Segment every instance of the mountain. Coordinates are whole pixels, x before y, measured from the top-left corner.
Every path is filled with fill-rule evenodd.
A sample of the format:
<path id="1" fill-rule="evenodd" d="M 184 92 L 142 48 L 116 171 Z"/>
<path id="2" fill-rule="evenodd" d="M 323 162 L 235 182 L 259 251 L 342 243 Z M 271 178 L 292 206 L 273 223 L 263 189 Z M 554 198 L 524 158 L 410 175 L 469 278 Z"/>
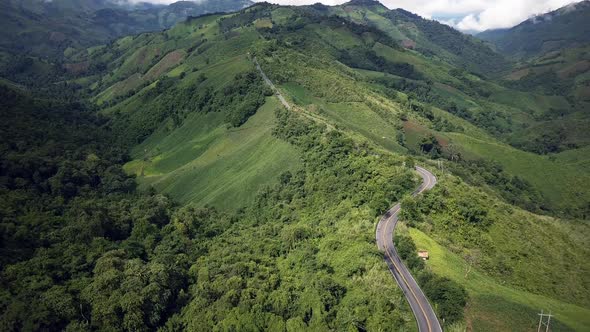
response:
<path id="1" fill-rule="evenodd" d="M 402 9 L 389 10 L 377 1 L 369 0 L 354 0 L 338 6 L 328 6 L 316 5 L 309 8 L 326 15 L 337 15 L 348 19 L 356 23 L 372 26 L 382 31 L 405 48 L 414 50 L 428 57 L 446 62 L 456 67 L 480 74 L 488 74 L 508 68 L 508 62 L 503 59 L 501 55 L 494 52 L 479 40 L 436 21 L 426 19 Z"/>
<path id="2" fill-rule="evenodd" d="M 541 117 L 537 123 L 515 134 L 511 139 L 514 145 L 533 151 L 543 153 L 577 148 L 587 146 L 590 141 L 585 129 L 590 123 L 590 81 L 587 76 L 590 69 L 590 58 L 588 54 L 590 39 L 590 26 L 587 21 L 590 16 L 590 0 L 569 5 L 549 13 L 533 17 L 510 29 L 487 31 L 476 36 L 494 44 L 496 49 L 509 57 L 518 59 L 513 68 L 501 77 L 505 86 L 525 92 L 566 97 L 571 107 L 567 110 L 551 110 Z"/>
<path id="3" fill-rule="evenodd" d="M 536 112 L 569 106 L 564 98 L 513 90 L 402 45 L 388 33 L 370 24 L 359 24 L 348 16 L 332 15 L 338 8 L 320 6 L 288 7 L 260 4 L 234 15 L 215 15 L 189 20 L 165 32 L 123 39 L 109 47 L 97 50 L 85 61 L 104 62 L 108 74 L 92 85 L 94 100 L 104 108 L 102 113 L 111 117 L 111 127 L 125 143 L 132 146 L 131 161 L 125 165 L 126 171 L 136 175 L 141 188 L 152 187 L 183 203 L 208 204 L 225 211 L 252 204 L 251 188 L 275 186 L 283 169 L 289 169 L 290 174 L 300 174 L 332 160 L 320 153 L 340 149 L 330 146 L 317 147 L 307 130 L 286 120 L 275 97 L 260 103 L 255 91 L 243 87 L 244 75 L 255 75 L 254 56 L 302 121 L 340 132 L 374 148 L 378 155 L 442 155 L 451 160 L 462 160 L 447 164 L 453 174 L 461 175 L 468 183 L 443 185 L 457 201 L 436 202 L 442 206 L 428 235 L 454 244 L 478 257 L 477 269 L 497 290 L 494 295 L 483 292 L 475 282 L 470 283 L 475 327 L 485 330 L 502 330 L 512 326 L 525 326 L 523 319 L 540 303 L 533 301 L 513 303 L 509 292 L 499 286 L 504 281 L 528 298 L 529 294 L 541 294 L 552 303 L 577 303 L 584 308 L 586 299 L 575 294 L 585 286 L 569 283 L 571 293 L 564 288 L 544 289 L 538 279 L 528 277 L 535 268 L 528 264 L 548 258 L 542 254 L 528 258 L 526 263 L 513 257 L 531 242 L 550 244 L 551 239 L 531 230 L 542 219 L 513 205 L 536 211 L 575 211 L 583 216 L 590 193 L 576 183 L 590 183 L 589 170 L 578 168 L 577 162 L 588 162 L 586 150 L 572 150 L 570 156 L 557 154 L 552 158 L 519 150 L 503 141 L 533 122 Z M 479 226 L 459 220 L 456 232 L 471 235 L 456 236 L 444 226 L 459 206 L 469 206 L 465 214 L 486 215 Z M 522 227 L 522 232 L 534 237 L 523 243 L 514 238 L 512 227 Z M 568 319 L 560 312 L 562 326 L 576 326 L 576 319 Z M 225 250 L 216 246 L 215 253 L 206 258 L 210 263 Z M 558 227 L 567 227 L 564 222 L 552 228 L 552 233 L 567 237 Z M 492 298 L 504 304 L 491 309 L 486 305 Z M 195 303 L 194 314 L 212 311 Z M 347 182 L 345 174 L 338 173 L 333 183 Z M 381 6 L 371 3 L 361 11 L 380 10 Z M 494 197 L 491 205 L 473 197 L 490 197 Z M 510 202 L 512 211 L 501 208 L 500 201 Z M 494 249 L 493 239 L 503 239 L 500 248 Z M 245 229 L 241 236 L 250 239 L 252 230 Z M 463 281 L 464 271 L 456 274 L 454 280 Z M 492 317 L 510 317 L 501 324 Z M 548 268 L 542 275 L 553 275 L 554 271 Z M 578 316 L 586 309 L 572 309 Z M 510 308 L 518 315 L 499 308 Z M 281 144 L 285 137 L 290 145 Z"/>
<path id="4" fill-rule="evenodd" d="M 7 0 L 0 2 L 0 29 L 0 50 L 11 52 L 27 53 L 36 56 L 60 57 L 66 49 L 85 47 L 106 42 L 116 37 L 150 31 L 155 31 L 168 28 L 190 16 L 196 16 L 216 12 L 232 12 L 253 4 L 248 0 L 230 0 L 180 1 L 167 6 L 142 3 L 136 4 L 125 1 L 97 0 L 57 0 L 53 1 L 33 0 L 26 1 Z"/>
<path id="5" fill-rule="evenodd" d="M 96 103 L 113 108 L 112 113 L 125 115 L 128 128 L 121 128 L 127 143 L 155 144 L 158 140 L 145 140 L 170 115 L 168 106 L 143 112 L 133 115 L 145 105 L 158 105 L 139 97 L 151 89 L 163 73 L 177 77 L 181 74 L 196 79 L 200 67 L 209 67 L 212 61 L 220 63 L 264 46 L 256 41 L 260 39 L 275 41 L 287 49 L 304 54 L 315 54 L 332 66 L 335 62 L 350 68 L 350 75 L 390 98 L 398 99 L 398 92 L 403 93 L 409 104 L 418 103 L 426 106 L 415 106 L 421 112 L 420 121 L 405 121 L 406 126 L 401 129 L 382 127 L 383 132 L 376 133 L 365 124 L 350 124 L 392 151 L 420 152 L 419 136 L 439 132 L 439 139 L 448 142 L 463 155 L 477 159 L 482 157 L 499 162 L 514 176 L 519 176 L 530 182 L 545 198 L 528 203 L 526 199 L 519 203 L 537 209 L 584 212 L 586 193 L 579 195 L 565 189 L 561 184 L 565 178 L 552 182 L 537 173 L 528 171 L 529 163 L 516 163 L 505 153 L 518 154 L 538 166 L 541 172 L 558 167 L 543 156 L 568 150 L 582 158 L 589 142 L 587 133 L 583 130 L 584 112 L 566 98 L 549 91 L 511 88 L 456 67 L 447 62 L 405 47 L 389 33 L 370 24 L 359 24 L 348 16 L 332 15 L 332 11 L 343 9 L 322 6 L 280 7 L 259 5 L 230 17 L 207 16 L 201 19 L 192 19 L 160 34 L 124 38 L 110 45 L 72 54 L 66 65 L 72 83 L 80 84 L 79 88 L 90 89 Z M 159 148 L 150 153 L 166 168 L 153 170 L 138 159 L 134 170 L 154 175 L 145 177 L 146 183 L 162 188 L 179 199 L 193 200 L 197 193 L 184 189 L 189 178 L 197 180 L 195 173 L 184 167 L 185 157 L 169 154 L 169 164 Z M 359 85 L 351 82 L 348 87 L 332 88 L 351 91 L 349 96 L 330 97 L 327 87 L 310 85 L 304 81 L 289 85 L 290 70 L 295 72 L 301 69 L 285 65 L 275 76 L 277 83 L 318 91 L 330 102 L 338 100 L 357 101 L 364 98 L 352 92 Z M 216 84 L 221 84 L 223 75 L 218 70 L 248 67 L 247 62 L 235 60 L 235 65 L 216 69 L 204 77 L 214 76 Z M 316 81 L 328 85 L 328 76 L 318 74 Z M 366 119 L 374 119 L 376 109 L 365 114 Z M 97 69 L 109 71 L 109 75 L 97 76 Z M 467 127 L 477 131 L 466 136 Z M 331 108 L 329 104 L 321 107 L 329 113 Z M 552 133 L 545 132 L 546 127 L 556 128 Z M 496 153 L 482 152 L 493 147 Z M 161 129 L 160 135 L 167 136 L 167 130 Z M 178 157 L 184 162 L 173 166 Z M 572 171 L 572 183 L 578 181 Z M 214 90 L 223 88 L 215 84 Z M 498 144 L 487 146 L 490 141 Z M 180 117 L 173 122 L 181 123 Z M 521 150 L 538 153 L 530 154 Z"/>
<path id="6" fill-rule="evenodd" d="M 488 30 L 475 35 L 479 38 L 493 43 L 499 51 L 510 56 L 520 58 L 544 54 L 549 52 L 567 48 L 584 46 L 590 42 L 590 26 L 587 21 L 590 16 L 590 1 L 586 0 L 577 3 L 573 3 L 557 10 L 544 14 L 535 16 L 510 29 Z"/>
<path id="7" fill-rule="evenodd" d="M 0 264 L 0 324 L 2 330 L 321 331 L 414 331 L 417 325 L 402 291 L 396 286 L 375 243 L 375 224 L 394 202 L 401 202 L 400 222 L 394 238 L 399 254 L 428 298 L 445 330 L 480 331 L 533 330 L 538 324 L 538 308 L 552 311 L 551 329 L 585 331 L 590 324 L 589 250 L 590 146 L 564 147 L 558 136 L 535 141 L 542 129 L 580 110 L 567 97 L 541 89 L 511 85 L 502 78 L 515 66 L 481 42 L 400 10 L 390 11 L 377 2 L 364 0 L 337 6 L 283 6 L 260 3 L 234 13 L 219 13 L 190 18 L 166 30 L 125 36 L 104 44 L 66 51 L 57 63 L 47 59 L 2 63 L 12 71 L 0 79 Z M 411 194 L 420 182 L 413 166 L 420 165 L 437 175 L 436 187 L 415 198 Z M 417 250 L 428 250 L 430 258 L 425 262 L 417 256 Z M 440 34 L 459 44 L 457 50 L 445 44 Z M 412 31 L 417 47 L 404 42 Z M 533 146 L 515 144 L 516 138 Z"/>

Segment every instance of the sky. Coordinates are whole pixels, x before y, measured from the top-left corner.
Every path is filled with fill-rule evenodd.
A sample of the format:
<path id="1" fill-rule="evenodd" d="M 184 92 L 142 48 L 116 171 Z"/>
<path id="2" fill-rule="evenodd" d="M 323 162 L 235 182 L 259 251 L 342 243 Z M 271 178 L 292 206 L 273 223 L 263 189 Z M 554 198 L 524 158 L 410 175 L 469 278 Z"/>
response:
<path id="1" fill-rule="evenodd" d="M 434 19 L 463 31 L 472 32 L 477 32 L 489 29 L 504 28 L 509 28 L 535 15 L 551 11 L 580 0 L 379 0 L 390 9 L 402 8 L 426 18 Z M 343 3 L 349 0 L 267 0 L 265 1 L 287 5 L 302 5 L 320 2 L 327 5 L 334 5 Z M 143 1 L 163 3 L 173 2 L 178 0 L 141 0 Z"/>

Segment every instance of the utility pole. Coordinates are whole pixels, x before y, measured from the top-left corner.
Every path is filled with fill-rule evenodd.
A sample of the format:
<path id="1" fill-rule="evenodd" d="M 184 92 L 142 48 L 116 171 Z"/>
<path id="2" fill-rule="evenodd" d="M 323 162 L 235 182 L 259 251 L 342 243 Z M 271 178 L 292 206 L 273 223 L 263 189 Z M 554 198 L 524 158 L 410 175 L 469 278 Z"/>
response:
<path id="1" fill-rule="evenodd" d="M 551 318 L 553 315 L 552 316 L 550 311 L 549 314 L 544 314 L 542 309 L 541 314 L 537 314 L 541 317 L 540 318 L 537 332 L 541 332 L 541 328 L 544 324 L 545 328 L 545 332 L 548 332 Z M 547 319 L 545 322 L 544 318 L 547 317 Z"/>

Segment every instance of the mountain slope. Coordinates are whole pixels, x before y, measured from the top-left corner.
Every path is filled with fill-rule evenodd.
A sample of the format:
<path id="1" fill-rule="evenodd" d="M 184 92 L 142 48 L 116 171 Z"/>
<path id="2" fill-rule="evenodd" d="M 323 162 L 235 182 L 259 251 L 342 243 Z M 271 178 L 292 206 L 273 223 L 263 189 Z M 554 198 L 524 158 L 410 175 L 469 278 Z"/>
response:
<path id="1" fill-rule="evenodd" d="M 590 16 L 590 1 L 586 0 L 576 3 L 574 3 L 549 13 L 539 15 L 529 19 L 510 29 L 493 30 L 487 31 L 477 34 L 477 37 L 495 44 L 498 50 L 503 53 L 515 57 L 520 58 L 541 55 L 548 52 L 565 48 L 578 47 L 586 44 L 590 42 L 590 26 L 587 21 Z"/>
<path id="2" fill-rule="evenodd" d="M 446 62 L 456 67 L 482 74 L 490 74 L 507 68 L 508 64 L 500 55 L 494 52 L 479 40 L 433 20 L 428 20 L 402 9 L 389 10 L 377 1 L 369 0 L 356 0 L 337 6 L 330 7 L 317 5 L 310 7 L 320 12 L 329 15 L 336 15 L 347 18 L 356 23 L 370 25 L 381 30 L 404 47 L 418 52 L 428 57 Z"/>
<path id="3" fill-rule="evenodd" d="M 552 110 L 570 113 L 566 98 L 523 93 L 504 87 L 402 47 L 386 33 L 370 25 L 361 25 L 344 18 L 327 16 L 307 7 L 276 7 L 269 5 L 258 5 L 235 15 L 211 15 L 180 24 L 166 32 L 121 39 L 110 47 L 95 49 L 91 54 L 81 53 L 75 56 L 76 61 L 89 62 L 95 67 L 105 66 L 109 72 L 97 82 L 87 81 L 88 86 L 95 91 L 97 103 L 114 106 L 111 111 L 131 118 L 146 105 L 153 105 L 154 93 L 160 74 L 173 78 L 159 84 L 187 88 L 203 80 L 215 90 L 222 88 L 226 78 L 252 67 L 245 54 L 272 50 L 276 46 L 280 52 L 273 56 L 260 57 L 267 74 L 299 105 L 306 108 L 311 104 L 316 111 L 309 114 L 326 122 L 335 121 L 351 132 L 365 137 L 392 152 L 412 151 L 418 154 L 421 137 L 432 133 L 452 148 L 443 147 L 442 153 L 459 154 L 468 160 L 489 159 L 474 142 L 484 142 L 505 151 L 511 151 L 538 161 L 535 165 L 543 165 L 547 158 L 511 148 L 507 142 L 521 140 L 522 128 L 542 126 L 536 119 Z M 569 185 L 540 183 L 538 174 L 515 166 L 511 158 L 500 158 L 503 167 L 512 175 L 527 179 L 547 200 L 536 203 L 538 208 L 561 211 L 581 211 L 585 209 L 586 190 L 579 194 L 566 189 L 581 179 L 572 172 L 567 172 L 561 180 Z M 143 141 L 155 127 L 156 121 L 129 140 L 135 144 Z M 401 105 L 415 109 L 416 117 L 400 121 Z M 165 114 L 163 105 L 160 111 L 147 107 L 148 114 Z M 312 62 L 302 55 L 314 53 L 319 57 Z M 549 140 L 538 142 L 542 147 L 551 144 Z M 174 128 L 182 124 L 182 120 L 173 120 Z M 137 129 L 124 131 L 130 134 L 141 128 L 139 123 Z M 390 114 L 382 109 L 392 109 L 394 113 Z M 178 113 L 186 117 L 186 110 Z"/>
<path id="4" fill-rule="evenodd" d="M 572 149 L 583 149 L 590 141 L 585 129 L 590 123 L 590 79 L 588 75 L 590 71 L 590 61 L 588 50 L 590 30 L 587 20 L 590 15 L 590 0 L 569 5 L 552 12 L 534 17 L 512 28 L 499 31 L 487 31 L 477 36 L 493 43 L 499 51 L 518 60 L 514 67 L 500 78 L 502 84 L 511 89 L 523 91 L 521 95 L 539 94 L 561 96 L 568 100 L 569 106 L 557 108 L 553 106 L 535 116 L 536 123 L 512 134 L 509 140 L 514 146 L 538 153 L 547 154 Z M 515 101 L 524 101 L 524 98 L 514 98 Z M 522 108 L 527 106 L 521 102 Z"/>
<path id="5" fill-rule="evenodd" d="M 67 54 L 67 65 L 81 69 L 59 77 L 59 86 L 74 86 L 100 109 L 100 123 L 118 144 L 129 148 L 130 158 L 124 167 L 147 192 L 165 192 L 185 206 L 173 212 L 148 203 L 133 207 L 133 215 L 107 209 L 98 213 L 87 207 L 71 212 L 72 220 L 90 224 L 88 233 L 75 228 L 65 234 L 91 242 L 93 251 L 83 259 L 71 254 L 67 236 L 56 236 L 62 224 L 56 222 L 38 237 L 49 240 L 34 253 L 8 267 L 1 282 L 11 287 L 2 293 L 2 325 L 7 331 L 23 325 L 58 329 L 89 325 L 94 329 L 233 330 L 413 330 L 414 320 L 400 290 L 392 282 L 374 242 L 375 219 L 394 201 L 402 200 L 405 222 L 418 245 L 432 247 L 433 263 L 414 258 L 416 277 L 445 323 L 444 330 L 465 330 L 466 324 L 485 331 L 529 328 L 541 302 L 556 314 L 554 323 L 562 329 L 584 329 L 588 323 L 588 228 L 585 223 L 538 215 L 524 210 L 583 218 L 588 217 L 590 170 L 581 166 L 585 152 L 571 150 L 562 155 L 542 156 L 511 147 L 504 140 L 546 110 L 570 108 L 565 98 L 515 90 L 404 45 L 388 31 L 347 16 L 334 16 L 322 6 L 288 7 L 260 3 L 238 12 L 192 18 L 164 31 L 124 37 L 109 44 Z M 417 200 L 406 198 L 418 180 L 411 170 L 416 161 L 438 175 L 441 186 Z M 293 107 L 286 111 L 264 84 L 254 64 L 253 57 Z M 357 1 L 358 12 L 382 11 L 377 3 Z M 59 175 L 74 183 L 84 177 L 75 172 Z M 24 211 L 19 220 L 47 225 Z M 467 284 L 468 306 L 457 296 Z M 406 260 L 419 249 L 406 243 Z M 11 186 L 22 186 L 26 181 L 8 179 Z M 416 236 L 416 228 L 435 243 Z M 510 317 L 510 322 L 495 321 L 496 317 Z M 21 201 L 14 199 L 6 213 Z M 55 264 L 44 264 L 49 254 Z"/>
<path id="6" fill-rule="evenodd" d="M 106 42 L 117 37 L 168 28 L 190 16 L 197 16 L 209 13 L 234 11 L 253 4 L 248 0 L 208 0 L 196 2 L 182 1 L 165 6 L 159 5 L 136 5 L 123 1 L 73 1 L 69 0 L 55 1 L 44 1 L 40 0 L 24 1 L 11 0 L 0 2 L 0 50 L 11 53 L 30 54 L 38 56 L 48 56 L 59 59 L 65 49 L 85 47 Z"/>

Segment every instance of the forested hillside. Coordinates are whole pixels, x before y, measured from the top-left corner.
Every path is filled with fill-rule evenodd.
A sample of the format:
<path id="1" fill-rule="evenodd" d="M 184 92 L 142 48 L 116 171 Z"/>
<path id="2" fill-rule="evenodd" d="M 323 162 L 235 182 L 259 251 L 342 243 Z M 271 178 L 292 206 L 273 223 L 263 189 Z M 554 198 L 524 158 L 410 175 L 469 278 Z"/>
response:
<path id="1" fill-rule="evenodd" d="M 590 1 L 577 2 L 554 11 L 531 18 L 510 29 L 479 33 L 477 37 L 487 40 L 500 52 L 518 61 L 509 72 L 503 74 L 499 83 L 512 90 L 516 90 L 530 95 L 537 94 L 552 96 L 553 102 L 544 101 L 548 107 L 534 115 L 535 121 L 529 126 L 511 134 L 508 140 L 513 146 L 539 154 L 555 154 L 554 157 L 564 160 L 572 157 L 583 165 L 587 155 L 586 151 L 590 139 L 585 128 L 589 125 L 590 82 L 588 78 L 590 67 L 588 52 L 588 28 L 587 19 L 590 14 Z M 522 108 L 539 108 L 525 98 L 517 98 L 513 96 Z M 504 94 L 501 99 L 511 98 Z"/>
<path id="2" fill-rule="evenodd" d="M 106 42 L 118 37 L 149 31 L 156 31 L 168 28 L 190 16 L 197 16 L 209 13 L 230 12 L 241 9 L 253 3 L 248 0 L 226 0 L 180 1 L 167 5 L 152 5 L 148 3 L 138 3 L 127 1 L 105 0 L 55 0 L 51 1 L 37 0 L 22 1 L 18 0 L 3 0 L 0 4 L 0 51 L 15 55 L 49 56 L 56 60 L 73 48 L 87 47 Z"/>
<path id="3" fill-rule="evenodd" d="M 4 57 L 0 83 L 0 252 L 0 329 L 4 331 L 36 330 L 225 331 L 298 331 L 305 330 L 414 331 L 416 322 L 402 291 L 397 287 L 374 241 L 377 220 L 395 201 L 402 202 L 402 221 L 394 233 L 397 249 L 428 297 L 446 331 L 489 331 L 536 329 L 539 308 L 553 312 L 552 329 L 582 331 L 590 327 L 590 268 L 585 259 L 589 254 L 590 174 L 582 71 L 562 76 L 573 84 L 566 89 L 544 80 L 514 79 L 520 67 L 475 38 L 402 10 L 390 10 L 375 1 L 359 0 L 336 6 L 283 6 L 260 3 L 239 11 L 194 17 L 163 31 L 129 35 L 101 45 L 73 48 L 56 58 L 30 57 L 20 62 Z M 547 75 L 538 68 L 570 73 L 565 63 L 586 55 L 583 51 L 560 50 L 555 58 L 538 58 L 528 75 Z M 431 192 L 416 198 L 409 197 L 420 182 L 413 169 L 416 163 L 434 172 L 439 182 Z M 291 107 L 288 111 L 260 76 L 254 58 Z M 417 249 L 430 251 L 428 262 L 416 257 Z"/>

